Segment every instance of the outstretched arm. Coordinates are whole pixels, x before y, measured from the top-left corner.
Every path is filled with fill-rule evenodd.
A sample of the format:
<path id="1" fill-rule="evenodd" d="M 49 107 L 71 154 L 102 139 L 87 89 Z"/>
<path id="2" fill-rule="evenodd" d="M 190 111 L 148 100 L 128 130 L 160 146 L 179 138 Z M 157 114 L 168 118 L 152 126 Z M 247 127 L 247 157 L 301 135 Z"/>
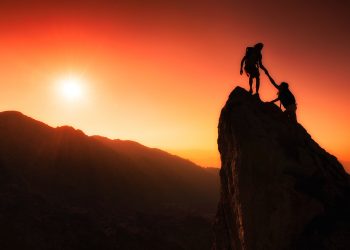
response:
<path id="1" fill-rule="evenodd" d="M 262 61 L 262 57 L 260 54 L 259 63 L 259 67 L 262 69 L 266 72 L 267 71 L 265 67 L 263 66 Z"/>
<path id="2" fill-rule="evenodd" d="M 265 68 L 264 70 L 270 81 L 277 89 L 279 89 L 278 85 L 276 83 L 272 77 L 271 77 L 269 73 Z"/>
<path id="3" fill-rule="evenodd" d="M 244 56 L 241 61 L 240 69 L 240 73 L 242 76 L 243 72 L 243 68 L 242 70 L 244 62 L 246 58 L 246 56 Z"/>

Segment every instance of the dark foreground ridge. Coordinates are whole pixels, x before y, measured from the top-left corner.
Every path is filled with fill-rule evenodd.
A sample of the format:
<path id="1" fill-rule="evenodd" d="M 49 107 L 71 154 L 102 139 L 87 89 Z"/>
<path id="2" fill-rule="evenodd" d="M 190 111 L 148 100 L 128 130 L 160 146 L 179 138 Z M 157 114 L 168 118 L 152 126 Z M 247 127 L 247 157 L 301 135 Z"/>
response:
<path id="1" fill-rule="evenodd" d="M 237 87 L 230 95 L 228 100 L 221 112 L 219 124 L 218 146 L 221 156 L 222 165 L 220 173 L 221 181 L 221 193 L 214 230 L 215 239 L 213 245 L 213 250 L 250 250 L 267 249 L 271 250 L 292 249 L 350 249 L 350 193 L 349 176 L 336 158 L 328 153 L 315 142 L 301 125 L 290 123 L 275 104 L 261 102 L 256 96 L 252 96 L 242 88 Z"/>
<path id="2" fill-rule="evenodd" d="M 18 112 L 0 112 L 0 250 L 25 249 L 48 250 L 113 249 L 124 250 L 149 249 L 159 250 L 168 249 L 210 249 L 212 242 L 212 228 L 219 192 L 218 172 L 212 169 L 204 169 L 189 161 L 157 149 L 149 148 L 135 142 L 116 140 L 95 136 L 86 136 L 83 132 L 67 126 L 54 128 L 25 116 Z"/>

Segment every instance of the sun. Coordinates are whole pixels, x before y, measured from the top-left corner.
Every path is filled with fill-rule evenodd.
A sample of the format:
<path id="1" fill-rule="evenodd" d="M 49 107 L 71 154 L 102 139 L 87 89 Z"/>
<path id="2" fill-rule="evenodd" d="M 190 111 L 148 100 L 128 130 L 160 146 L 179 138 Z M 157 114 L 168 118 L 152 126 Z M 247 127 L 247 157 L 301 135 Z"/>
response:
<path id="1" fill-rule="evenodd" d="M 83 78 L 73 75 L 70 75 L 63 77 L 58 80 L 58 85 L 60 92 L 61 96 L 65 98 L 67 100 L 74 101 L 78 100 L 82 98 L 84 94 L 84 87 L 83 89 L 84 83 L 82 79 Z"/>

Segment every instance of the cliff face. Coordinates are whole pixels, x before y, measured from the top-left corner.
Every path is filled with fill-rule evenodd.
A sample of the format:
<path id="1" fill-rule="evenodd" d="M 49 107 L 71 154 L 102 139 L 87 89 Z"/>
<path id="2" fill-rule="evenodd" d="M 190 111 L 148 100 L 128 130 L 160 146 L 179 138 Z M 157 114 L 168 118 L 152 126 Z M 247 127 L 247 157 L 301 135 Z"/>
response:
<path id="1" fill-rule="evenodd" d="M 215 239 L 213 245 L 213 250 L 232 249 L 332 249 L 350 249 L 350 221 L 349 217 L 350 199 L 349 177 L 336 158 L 328 153 L 315 142 L 301 125 L 290 123 L 276 105 L 262 102 L 255 96 L 249 95 L 247 91 L 238 87 L 231 93 L 227 102 L 222 110 L 218 127 L 219 132 L 218 143 L 222 164 L 220 173 L 221 183 L 221 197 L 219 202 L 214 230 Z"/>

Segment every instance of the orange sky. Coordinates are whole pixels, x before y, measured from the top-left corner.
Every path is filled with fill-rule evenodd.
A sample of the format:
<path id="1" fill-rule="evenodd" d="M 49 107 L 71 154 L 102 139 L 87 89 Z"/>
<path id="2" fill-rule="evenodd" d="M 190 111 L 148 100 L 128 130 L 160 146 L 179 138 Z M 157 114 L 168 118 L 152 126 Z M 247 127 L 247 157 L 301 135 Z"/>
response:
<path id="1" fill-rule="evenodd" d="M 345 0 L 338 4 L 333 1 L 274 1 L 181 1 L 104 1 L 50 1 L 46 3 L 23 1 L 0 1 L 0 80 L 1 84 L 0 101 L 0 110 L 17 110 L 53 126 L 68 124 L 80 129 L 89 135 L 97 134 L 115 138 L 135 140 L 147 146 L 160 148 L 189 159 L 203 166 L 220 166 L 216 142 L 218 117 L 230 91 L 237 85 L 247 87 L 247 77 L 239 75 L 239 64 L 246 47 L 260 41 L 264 43 L 263 62 L 277 82 L 288 81 L 297 99 L 299 120 L 319 144 L 344 162 L 350 162 L 350 103 L 349 70 L 350 42 L 348 10 L 350 6 Z M 82 99 L 74 101 L 65 100 L 58 92 L 57 80 L 70 74 L 82 76 L 85 92 Z M 267 101 L 275 98 L 276 91 L 262 75 L 261 98 Z"/>

